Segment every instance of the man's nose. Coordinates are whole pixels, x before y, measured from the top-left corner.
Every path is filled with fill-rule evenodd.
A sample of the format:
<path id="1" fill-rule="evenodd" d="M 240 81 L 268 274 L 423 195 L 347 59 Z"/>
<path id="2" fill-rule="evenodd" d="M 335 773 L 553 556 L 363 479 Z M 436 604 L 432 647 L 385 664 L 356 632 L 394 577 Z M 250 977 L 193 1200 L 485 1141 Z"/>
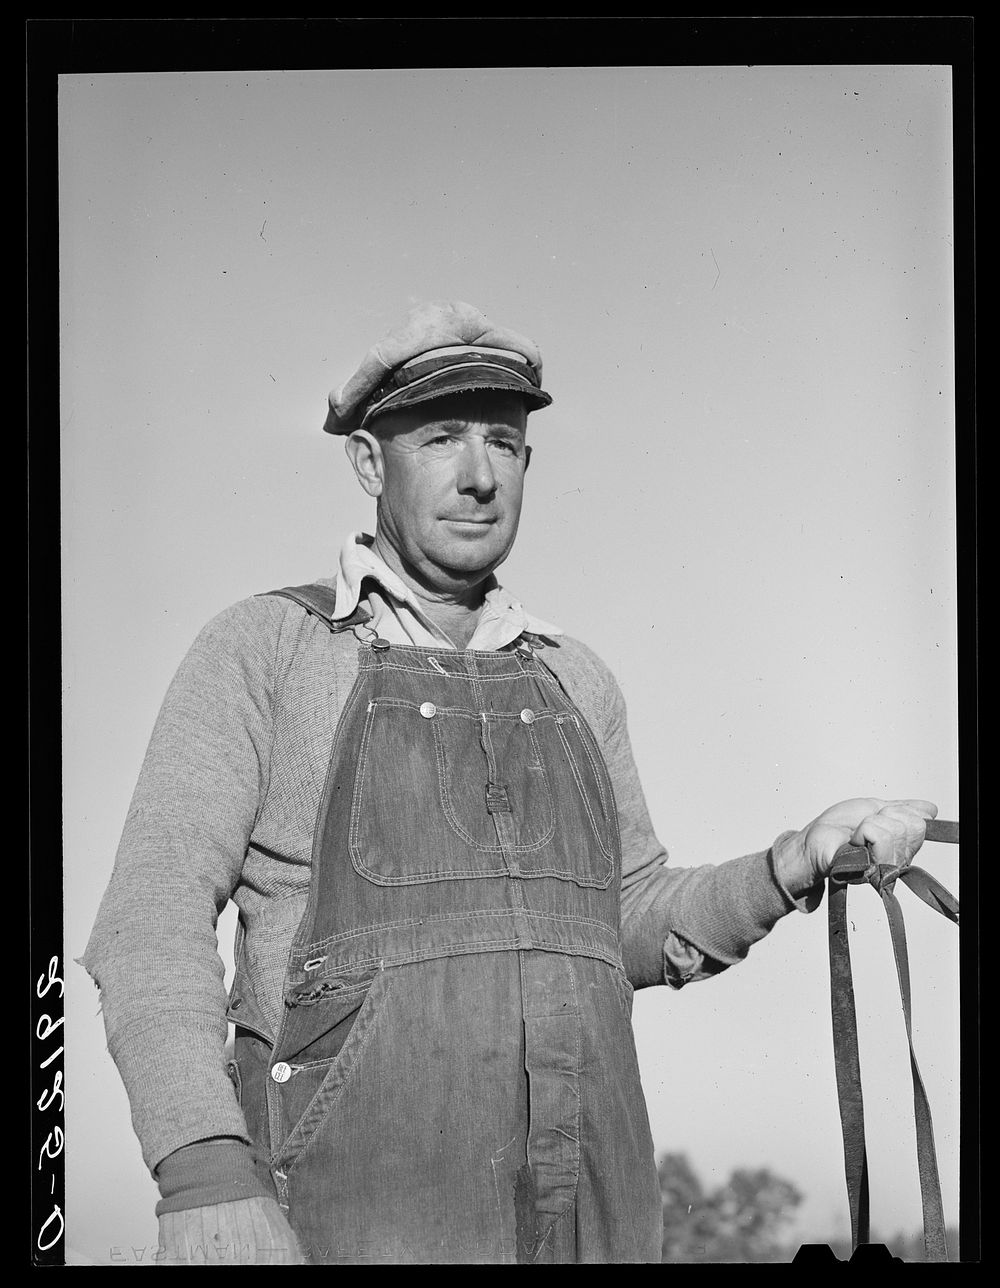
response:
<path id="1" fill-rule="evenodd" d="M 496 491 L 497 483 L 492 460 L 485 444 L 472 439 L 463 446 L 459 483 L 459 490 L 472 493 L 480 497 L 487 497 Z"/>

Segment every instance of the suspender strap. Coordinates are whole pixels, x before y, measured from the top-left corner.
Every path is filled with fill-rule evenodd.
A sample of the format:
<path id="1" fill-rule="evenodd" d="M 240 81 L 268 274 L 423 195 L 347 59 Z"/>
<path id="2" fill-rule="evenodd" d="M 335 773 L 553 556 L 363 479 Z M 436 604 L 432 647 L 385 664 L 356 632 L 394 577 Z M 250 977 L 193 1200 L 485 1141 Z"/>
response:
<path id="1" fill-rule="evenodd" d="M 847 846 L 839 851 L 829 876 L 828 907 L 833 1039 L 853 1247 L 869 1242 L 869 1189 L 857 1029 L 846 911 L 848 885 L 868 882 L 878 890 L 887 914 L 909 1047 L 923 1220 L 925 1254 L 928 1261 L 947 1261 L 945 1225 L 929 1103 L 913 1047 L 909 969 L 903 913 L 892 888 L 899 879 L 930 906 L 957 924 L 958 904 L 950 892 L 921 868 L 873 864 L 867 849 Z M 927 827 L 927 839 L 958 842 L 957 823 L 933 822 Z"/>
<path id="2" fill-rule="evenodd" d="M 336 589 L 316 583 L 287 587 L 264 593 L 289 599 L 303 607 L 310 614 L 321 620 L 331 632 L 338 633 L 370 620 L 371 614 L 359 606 L 348 617 L 338 620 L 333 617 L 336 601 Z"/>

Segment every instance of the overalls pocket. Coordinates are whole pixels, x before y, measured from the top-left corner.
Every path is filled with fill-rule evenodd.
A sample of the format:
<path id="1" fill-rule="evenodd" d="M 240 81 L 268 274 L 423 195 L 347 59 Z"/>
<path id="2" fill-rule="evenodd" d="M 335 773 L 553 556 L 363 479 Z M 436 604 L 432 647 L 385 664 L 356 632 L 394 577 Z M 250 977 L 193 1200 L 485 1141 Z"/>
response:
<path id="1" fill-rule="evenodd" d="M 369 702 L 354 775 L 349 838 L 352 865 L 358 874 L 379 886 L 409 886 L 435 881 L 506 876 L 515 864 L 518 876 L 551 876 L 599 887 L 607 886 L 613 874 L 613 808 L 594 757 L 574 715 L 550 710 L 473 711 L 393 698 Z M 591 843 L 579 844 L 582 833 Z"/>
<path id="2" fill-rule="evenodd" d="M 371 1037 L 390 988 L 385 974 L 380 970 L 357 982 L 319 981 L 310 986 L 300 986 L 289 1009 L 270 1074 L 280 1106 L 283 1143 L 278 1151 L 287 1171 L 338 1100 Z"/>
<path id="3" fill-rule="evenodd" d="M 259 1154 L 265 1157 L 270 1153 L 270 1134 L 265 1087 L 269 1063 L 270 1043 L 263 1040 L 257 1033 L 236 1026 L 234 1058 L 228 1062 L 227 1071 L 232 1082 L 247 1125 L 247 1131 Z"/>

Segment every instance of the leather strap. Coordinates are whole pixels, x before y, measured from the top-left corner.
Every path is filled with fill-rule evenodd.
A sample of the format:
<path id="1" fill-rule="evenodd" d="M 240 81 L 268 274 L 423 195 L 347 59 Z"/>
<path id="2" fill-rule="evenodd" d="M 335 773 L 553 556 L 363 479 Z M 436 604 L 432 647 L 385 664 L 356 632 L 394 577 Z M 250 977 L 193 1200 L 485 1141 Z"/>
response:
<path id="1" fill-rule="evenodd" d="M 959 838 L 959 825 L 957 821 L 931 819 L 927 821 L 925 840 L 958 844 Z"/>
<path id="2" fill-rule="evenodd" d="M 853 1247 L 869 1242 L 869 1194 L 863 1101 L 851 962 L 847 931 L 847 886 L 869 882 L 879 893 L 888 919 L 909 1047 L 923 1220 L 925 1254 L 928 1261 L 947 1261 L 945 1226 L 930 1108 L 913 1047 L 909 969 L 903 914 L 893 888 L 899 879 L 930 906 L 957 924 L 958 904 L 953 895 L 922 868 L 874 864 L 867 848 L 846 846 L 839 850 L 829 875 L 828 908 L 831 993 L 834 1050 Z M 926 839 L 958 843 L 958 823 L 933 820 L 927 826 Z"/>

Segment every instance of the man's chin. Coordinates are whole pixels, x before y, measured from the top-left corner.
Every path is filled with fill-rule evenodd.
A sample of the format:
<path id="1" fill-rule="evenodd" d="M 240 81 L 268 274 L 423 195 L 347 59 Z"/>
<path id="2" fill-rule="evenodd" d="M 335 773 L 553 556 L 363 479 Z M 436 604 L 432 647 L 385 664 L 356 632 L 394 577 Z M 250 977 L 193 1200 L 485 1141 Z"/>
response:
<path id="1" fill-rule="evenodd" d="M 485 561 L 481 558 L 477 559 L 470 557 L 464 559 L 452 558 L 438 565 L 438 569 L 442 576 L 454 582 L 456 586 L 473 584 L 490 576 L 495 569 L 502 563 L 505 555 Z"/>
<path id="2" fill-rule="evenodd" d="M 510 549 L 509 545 L 499 548 L 493 543 L 477 543 L 452 546 L 441 553 L 435 562 L 441 573 L 458 583 L 467 585 L 471 581 L 485 579 L 506 559 Z"/>

